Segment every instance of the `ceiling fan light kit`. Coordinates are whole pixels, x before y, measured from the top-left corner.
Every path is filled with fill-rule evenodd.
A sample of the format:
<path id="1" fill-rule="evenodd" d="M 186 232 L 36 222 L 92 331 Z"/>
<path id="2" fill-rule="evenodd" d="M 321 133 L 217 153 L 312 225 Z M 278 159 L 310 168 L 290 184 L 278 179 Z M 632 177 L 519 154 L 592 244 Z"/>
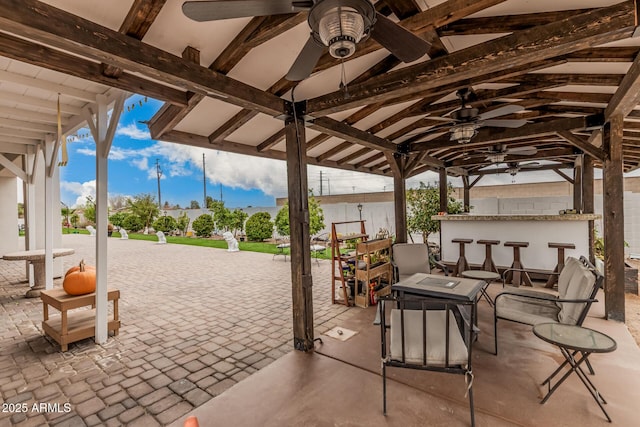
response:
<path id="1" fill-rule="evenodd" d="M 452 126 L 450 130 L 450 140 L 463 144 L 469 143 L 473 137 L 477 134 L 478 122 L 470 122 L 468 123 L 463 123 Z"/>
<path id="2" fill-rule="evenodd" d="M 326 0 L 313 7 L 309 13 L 308 22 L 315 38 L 319 38 L 322 43 L 329 48 L 331 56 L 341 59 L 351 57 L 355 52 L 357 44 L 368 36 L 376 18 L 376 13 L 372 4 L 367 0 Z"/>

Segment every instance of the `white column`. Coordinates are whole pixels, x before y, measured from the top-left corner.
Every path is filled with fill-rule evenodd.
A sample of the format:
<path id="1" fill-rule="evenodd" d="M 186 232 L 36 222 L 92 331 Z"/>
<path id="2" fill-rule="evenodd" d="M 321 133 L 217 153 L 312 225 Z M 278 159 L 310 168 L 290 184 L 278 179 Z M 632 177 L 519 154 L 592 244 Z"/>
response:
<path id="1" fill-rule="evenodd" d="M 96 287 L 96 308 L 95 331 L 95 342 L 99 344 L 106 343 L 108 336 L 108 286 L 107 265 L 108 191 L 107 187 L 108 179 L 108 156 L 117 124 L 119 120 L 126 93 L 121 93 L 116 98 L 111 116 L 108 116 L 109 99 L 103 95 L 96 96 L 97 104 L 93 115 L 87 114 L 87 120 L 96 145 Z"/>
<path id="2" fill-rule="evenodd" d="M 54 217 L 57 217 L 54 212 L 54 180 L 52 174 L 48 170 L 55 167 L 54 150 L 55 140 L 53 135 L 47 135 L 44 148 L 45 157 L 46 171 L 44 178 L 45 201 L 44 212 L 44 236 L 45 258 L 45 289 L 53 289 L 53 275 L 54 277 L 53 260 L 54 232 Z"/>
<path id="3" fill-rule="evenodd" d="M 0 258 L 4 253 L 14 252 L 19 250 L 18 224 L 17 202 L 17 178 L 13 177 L 0 177 L 0 236 L 3 236 L 0 240 Z"/>

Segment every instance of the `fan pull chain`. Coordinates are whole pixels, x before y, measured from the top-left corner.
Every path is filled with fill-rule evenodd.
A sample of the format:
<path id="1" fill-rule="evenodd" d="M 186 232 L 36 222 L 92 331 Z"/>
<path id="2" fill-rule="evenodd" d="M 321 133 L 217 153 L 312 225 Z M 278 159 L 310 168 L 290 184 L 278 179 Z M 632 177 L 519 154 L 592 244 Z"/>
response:
<path id="1" fill-rule="evenodd" d="M 341 60 L 341 81 L 339 87 L 339 88 L 343 93 L 343 95 L 345 99 L 349 99 L 350 95 L 348 91 L 347 81 L 344 60 Z"/>

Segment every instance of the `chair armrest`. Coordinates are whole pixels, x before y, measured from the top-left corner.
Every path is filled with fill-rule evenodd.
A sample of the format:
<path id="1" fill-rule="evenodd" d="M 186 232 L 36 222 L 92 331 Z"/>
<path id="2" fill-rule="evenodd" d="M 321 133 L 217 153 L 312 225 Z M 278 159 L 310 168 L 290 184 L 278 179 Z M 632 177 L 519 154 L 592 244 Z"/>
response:
<path id="1" fill-rule="evenodd" d="M 441 261 L 434 261 L 434 264 L 444 272 L 445 276 L 448 276 L 449 274 L 449 270 L 446 264 L 445 264 Z"/>
<path id="2" fill-rule="evenodd" d="M 528 293 L 524 293 L 504 291 L 505 292 L 501 292 L 495 297 L 494 302 L 496 305 L 499 298 L 506 295 L 515 296 L 523 298 L 528 298 L 537 300 L 550 301 L 556 302 L 560 301 L 556 296 L 542 292 L 535 292 L 541 295 L 535 295 Z M 531 291 L 534 292 L 536 291 Z"/>
<path id="3" fill-rule="evenodd" d="M 393 283 L 397 283 L 399 280 L 399 269 L 395 261 L 391 260 L 390 262 L 392 266 L 393 272 Z"/>

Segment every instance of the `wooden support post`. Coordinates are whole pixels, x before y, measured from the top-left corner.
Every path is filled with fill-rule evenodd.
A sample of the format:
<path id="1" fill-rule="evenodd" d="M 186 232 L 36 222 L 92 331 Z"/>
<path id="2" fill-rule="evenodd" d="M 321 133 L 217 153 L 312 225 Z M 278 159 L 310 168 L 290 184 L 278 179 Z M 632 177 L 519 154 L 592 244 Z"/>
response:
<path id="1" fill-rule="evenodd" d="M 573 208 L 578 212 L 583 212 L 583 203 L 582 199 L 583 197 L 582 190 L 583 170 L 582 161 L 584 155 L 576 158 L 574 165 L 573 188 Z"/>
<path id="2" fill-rule="evenodd" d="M 440 208 L 440 212 L 448 213 L 448 194 L 447 179 L 447 175 L 446 168 L 441 168 L 439 171 L 439 192 Z"/>
<path id="3" fill-rule="evenodd" d="M 624 268 L 624 216 L 623 193 L 623 156 L 622 151 L 623 129 L 623 114 L 617 114 L 610 117 L 609 121 L 605 123 L 603 135 L 603 147 L 605 154 L 603 173 L 603 215 L 604 219 L 605 271 L 605 314 L 607 319 L 625 322 Z"/>
<path id="4" fill-rule="evenodd" d="M 396 237 L 396 243 L 407 243 L 407 234 L 406 201 L 406 173 L 405 166 L 406 158 L 396 153 L 395 152 L 389 162 L 394 164 L 392 167 L 394 183 L 394 206 Z"/>
<path id="5" fill-rule="evenodd" d="M 293 103 L 286 102 L 288 118 L 285 123 L 287 166 L 291 256 L 292 293 L 294 348 L 300 351 L 308 351 L 313 350 L 314 335 L 311 263 L 308 198 L 307 169 L 305 146 L 305 127 L 303 119 L 305 112 L 306 102 Z"/>
<path id="6" fill-rule="evenodd" d="M 463 188 L 463 212 L 465 213 L 469 213 L 470 211 L 470 192 L 469 177 L 467 176 L 462 176 Z"/>
<path id="7" fill-rule="evenodd" d="M 58 224 L 58 221 L 53 221 L 59 219 L 59 207 L 54 205 L 54 176 L 51 170 L 57 167 L 56 162 L 55 142 L 53 136 L 49 134 L 45 139 L 44 154 L 45 162 L 44 187 L 45 193 L 44 216 L 45 217 L 44 226 L 45 258 L 45 289 L 53 289 L 53 252 L 54 224 Z"/>
<path id="8" fill-rule="evenodd" d="M 583 213 L 595 213 L 594 187 L 594 166 L 593 159 L 590 155 L 585 155 L 583 161 L 582 199 L 583 207 Z M 594 245 L 595 239 L 595 224 L 593 220 L 588 221 L 589 239 L 589 258 L 592 263 L 595 263 Z"/>

